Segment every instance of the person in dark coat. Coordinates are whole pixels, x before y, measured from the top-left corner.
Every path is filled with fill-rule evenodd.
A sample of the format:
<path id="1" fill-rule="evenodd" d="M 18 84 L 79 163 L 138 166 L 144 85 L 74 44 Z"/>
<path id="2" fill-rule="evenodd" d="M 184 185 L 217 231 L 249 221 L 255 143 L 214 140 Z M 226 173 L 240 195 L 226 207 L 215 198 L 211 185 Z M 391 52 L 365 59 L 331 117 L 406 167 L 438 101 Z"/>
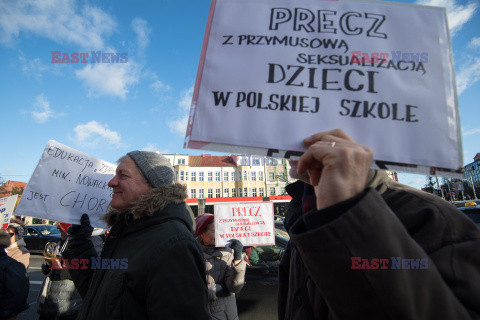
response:
<path id="1" fill-rule="evenodd" d="M 25 266 L 23 264 L 8 256 L 5 250 L 6 247 L 10 246 L 10 236 L 3 228 L 0 231 L 0 320 L 13 320 L 17 319 L 17 315 L 28 308 L 27 301 L 29 290 L 29 282 Z"/>
<path id="2" fill-rule="evenodd" d="M 42 272 L 46 277 L 39 292 L 37 313 L 40 315 L 39 320 L 75 320 L 82 303 L 82 299 L 75 287 L 74 283 L 71 279 L 69 271 L 62 266 L 61 258 L 58 258 L 65 249 L 68 241 L 67 236 L 67 229 L 70 224 L 61 223 L 57 223 L 57 227 L 61 234 L 61 240 L 57 245 L 52 253 L 55 257 L 50 259 L 46 258 L 46 260 L 42 265 Z"/>
<path id="3" fill-rule="evenodd" d="M 308 148 L 297 163 L 292 162 L 292 170 L 301 180 L 287 186 L 287 191 L 293 198 L 286 213 L 285 226 L 291 238 L 281 262 L 279 273 L 279 294 L 278 307 L 279 319 L 327 319 L 331 320 L 364 319 L 410 319 L 480 319 L 480 229 L 452 205 L 438 197 L 400 184 L 387 177 L 385 172 L 370 170 L 373 154 L 370 149 L 357 143 L 340 129 L 317 134 L 304 141 Z"/>
<path id="4" fill-rule="evenodd" d="M 193 215 L 186 202 L 186 186 L 174 182 L 174 171 L 168 159 L 154 152 L 134 151 L 121 158 L 114 177 L 108 184 L 113 190 L 113 196 L 110 205 L 113 209 L 104 216 L 104 220 L 112 227 L 101 253 L 98 258 L 90 239 L 92 228 L 86 213 L 81 218 L 81 224 L 70 227 L 68 246 L 61 256 L 71 262 L 89 260 L 87 269 L 70 269 L 70 274 L 80 294 L 83 298 L 83 303 L 77 319 L 101 320 L 112 319 L 209 319 L 207 308 L 207 292 L 204 261 L 201 249 L 193 235 L 195 229 Z"/>

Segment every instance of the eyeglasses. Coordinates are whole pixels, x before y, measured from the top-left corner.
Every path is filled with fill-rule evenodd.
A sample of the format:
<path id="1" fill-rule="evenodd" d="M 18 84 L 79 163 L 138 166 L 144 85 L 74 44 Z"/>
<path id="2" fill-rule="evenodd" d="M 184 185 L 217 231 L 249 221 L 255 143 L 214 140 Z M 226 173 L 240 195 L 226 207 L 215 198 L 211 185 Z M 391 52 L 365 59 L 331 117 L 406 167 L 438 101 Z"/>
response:
<path id="1" fill-rule="evenodd" d="M 9 237 L 12 237 L 16 234 L 14 233 L 7 233 L 11 236 Z"/>

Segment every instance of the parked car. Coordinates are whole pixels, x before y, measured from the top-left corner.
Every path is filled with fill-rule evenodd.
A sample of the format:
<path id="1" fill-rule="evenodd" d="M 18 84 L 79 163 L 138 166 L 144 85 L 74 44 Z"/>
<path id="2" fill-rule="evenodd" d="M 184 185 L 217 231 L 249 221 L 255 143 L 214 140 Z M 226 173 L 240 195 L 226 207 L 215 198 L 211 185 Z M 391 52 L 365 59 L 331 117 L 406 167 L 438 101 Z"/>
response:
<path id="1" fill-rule="evenodd" d="M 23 238 L 26 244 L 26 248 L 32 253 L 53 252 L 53 250 L 61 239 L 61 234 L 57 227 L 52 225 L 44 224 L 42 225 L 26 225 L 24 233 Z"/>
<path id="2" fill-rule="evenodd" d="M 461 201 L 451 201 L 449 202 L 458 208 L 480 205 L 480 200 L 463 200 Z"/>
<path id="3" fill-rule="evenodd" d="M 284 224 L 284 222 L 282 221 L 274 221 L 275 228 L 278 229 L 285 231 L 286 231 Z"/>
<path id="4" fill-rule="evenodd" d="M 480 227 L 480 205 L 478 205 L 476 206 L 460 207 L 459 209 L 468 217 L 478 226 Z"/>

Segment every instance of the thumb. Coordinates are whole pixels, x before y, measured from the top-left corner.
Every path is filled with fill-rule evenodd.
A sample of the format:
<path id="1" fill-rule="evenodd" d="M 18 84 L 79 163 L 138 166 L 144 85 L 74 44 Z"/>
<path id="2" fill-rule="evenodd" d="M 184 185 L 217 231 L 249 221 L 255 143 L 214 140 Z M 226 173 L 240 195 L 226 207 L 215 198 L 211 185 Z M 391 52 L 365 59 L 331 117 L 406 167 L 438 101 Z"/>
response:
<path id="1" fill-rule="evenodd" d="M 87 214 L 83 214 L 81 217 L 81 225 L 86 227 L 90 227 L 91 226 L 90 222 L 89 217 Z"/>

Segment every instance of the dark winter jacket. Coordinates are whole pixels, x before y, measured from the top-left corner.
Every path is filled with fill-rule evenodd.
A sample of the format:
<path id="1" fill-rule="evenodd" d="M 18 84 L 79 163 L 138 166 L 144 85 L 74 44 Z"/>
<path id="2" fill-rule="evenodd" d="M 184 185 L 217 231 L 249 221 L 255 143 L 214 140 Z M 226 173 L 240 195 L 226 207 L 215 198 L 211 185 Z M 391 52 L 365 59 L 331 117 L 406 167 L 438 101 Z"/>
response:
<path id="1" fill-rule="evenodd" d="M 28 308 L 27 301 L 29 290 L 29 282 L 26 270 L 24 265 L 7 255 L 4 248 L 10 244 L 10 238 L 4 230 L 0 230 L 0 320 L 8 319 L 18 314 Z"/>
<path id="2" fill-rule="evenodd" d="M 205 267 L 202 252 L 193 235 L 193 217 L 191 211 L 184 201 L 186 194 L 185 186 L 178 184 L 153 189 L 151 194 L 143 196 L 129 212 L 121 213 L 113 211 L 106 214 L 105 219 L 112 227 L 101 254 L 102 261 L 94 260 L 89 269 L 71 269 L 70 273 L 78 290 L 85 299 L 77 319 L 101 320 L 114 319 L 208 319 L 207 307 L 207 292 L 205 280 Z M 97 257 L 91 242 L 76 248 L 67 248 L 63 254 L 64 259 Z"/>
<path id="3" fill-rule="evenodd" d="M 304 184 L 298 181 L 286 188 L 293 198 L 288 210 L 285 224 L 292 238 L 280 264 L 279 295 L 279 319 L 382 319 L 479 319 L 480 312 L 480 229 L 458 210 L 438 197 L 397 183 L 387 177 L 385 173 L 371 170 L 368 187 L 361 195 L 322 210 L 302 213 L 302 199 Z"/>

